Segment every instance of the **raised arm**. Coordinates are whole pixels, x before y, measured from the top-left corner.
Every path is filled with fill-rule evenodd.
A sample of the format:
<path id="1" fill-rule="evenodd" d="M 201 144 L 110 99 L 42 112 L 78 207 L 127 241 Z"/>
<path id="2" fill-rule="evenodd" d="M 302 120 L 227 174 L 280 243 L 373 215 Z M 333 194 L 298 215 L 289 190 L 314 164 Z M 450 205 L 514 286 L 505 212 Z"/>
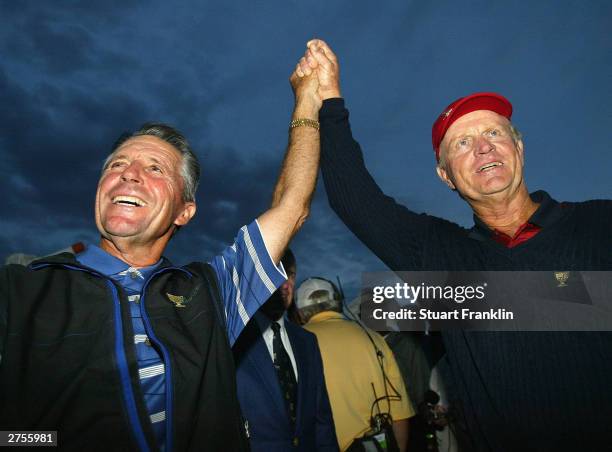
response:
<path id="1" fill-rule="evenodd" d="M 296 98 L 292 120 L 305 120 L 303 124 L 289 129 L 289 142 L 279 178 L 274 191 L 272 206 L 254 222 L 241 228 L 233 244 L 227 247 L 210 261 L 219 282 L 220 294 L 224 304 L 229 341 L 233 344 L 250 318 L 286 279 L 287 275 L 278 265 L 286 246 L 308 216 L 310 204 L 315 186 L 319 160 L 319 145 L 318 114 L 322 101 L 317 93 L 318 83 L 316 76 L 300 77 L 294 72 L 289 78 Z"/>
<path id="2" fill-rule="evenodd" d="M 290 129 L 289 134 L 289 141 L 282 167 L 274 192 L 271 208 L 259 217 L 258 221 L 265 244 L 274 262 L 278 263 L 287 245 L 309 215 L 310 205 L 315 187 L 319 164 L 319 157 L 320 147 L 318 127 L 313 127 L 314 123 L 318 124 L 318 115 L 321 104 L 321 99 L 318 93 L 318 79 L 314 73 L 307 76 L 299 76 L 295 70 L 290 77 L 290 81 L 295 97 L 295 106 L 291 121 L 302 120 L 308 121 Z"/>
<path id="3" fill-rule="evenodd" d="M 392 198 L 384 194 L 365 167 L 363 157 L 359 144 L 353 139 L 349 122 L 349 114 L 340 95 L 339 66 L 337 58 L 327 44 L 320 40 L 309 41 L 309 48 L 315 47 L 321 50 L 312 54 L 318 61 L 314 65 L 308 58 L 300 64 L 302 71 L 308 74 L 308 67 L 317 71 L 321 87 L 319 91 L 323 102 L 320 113 L 321 129 L 321 168 L 330 205 L 340 218 L 358 238 L 392 269 L 415 269 L 423 264 L 423 252 L 422 245 L 432 219 L 438 220 L 429 216 L 416 214 L 399 204 Z M 321 55 L 329 61 L 328 70 L 321 62 Z"/>

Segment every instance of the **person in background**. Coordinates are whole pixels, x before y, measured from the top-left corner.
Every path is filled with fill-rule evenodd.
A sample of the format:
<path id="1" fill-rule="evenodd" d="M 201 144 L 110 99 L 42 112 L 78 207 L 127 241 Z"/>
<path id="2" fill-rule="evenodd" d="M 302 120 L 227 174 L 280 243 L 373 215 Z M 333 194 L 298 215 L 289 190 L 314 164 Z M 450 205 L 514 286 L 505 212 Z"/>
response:
<path id="1" fill-rule="evenodd" d="M 296 305 L 305 329 L 316 335 L 322 355 L 326 383 L 336 427 L 336 432 L 341 450 L 363 450 L 362 439 L 375 426 L 390 425 L 400 451 L 405 451 L 408 442 L 409 418 L 415 414 L 392 351 L 379 334 L 345 318 L 342 314 L 342 299 L 334 284 L 322 278 L 314 277 L 302 282 L 297 291 Z"/>
<path id="2" fill-rule="evenodd" d="M 238 396 L 248 426 L 251 448 L 254 452 L 297 451 L 334 451 L 338 449 L 333 419 L 324 378 L 320 352 L 315 336 L 286 319 L 286 310 L 292 303 L 296 272 L 296 260 L 291 250 L 287 249 L 282 259 L 283 266 L 287 272 L 288 279 L 269 299 L 249 322 L 233 348 L 236 360 Z"/>

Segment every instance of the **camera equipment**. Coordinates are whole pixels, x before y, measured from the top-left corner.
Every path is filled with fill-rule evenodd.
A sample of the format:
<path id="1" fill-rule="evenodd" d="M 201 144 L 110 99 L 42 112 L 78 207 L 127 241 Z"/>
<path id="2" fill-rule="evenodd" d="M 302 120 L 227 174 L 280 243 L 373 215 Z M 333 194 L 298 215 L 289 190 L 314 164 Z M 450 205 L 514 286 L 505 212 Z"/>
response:
<path id="1" fill-rule="evenodd" d="M 338 277 L 338 290 L 346 312 L 348 317 L 359 325 L 370 341 L 374 349 L 380 369 L 382 374 L 385 394 L 379 397 L 372 382 L 371 384 L 374 395 L 374 400 L 371 407 L 370 420 L 371 430 L 362 437 L 355 440 L 346 452 L 355 452 L 359 451 L 372 452 L 397 452 L 399 449 L 393 430 L 393 420 L 391 414 L 391 401 L 397 401 L 401 400 L 401 396 L 391 382 L 384 368 L 384 353 L 377 345 L 368 330 L 356 316 L 348 309 L 344 303 L 345 299 L 341 283 Z M 381 402 L 386 402 L 387 406 L 385 412 L 381 407 Z"/>
<path id="2" fill-rule="evenodd" d="M 436 432 L 444 429 L 449 423 L 447 409 L 439 405 L 440 399 L 439 394 L 432 390 L 427 390 L 425 394 L 423 402 L 419 405 L 418 409 L 419 415 L 425 424 L 425 451 L 438 451 L 438 445 Z"/>

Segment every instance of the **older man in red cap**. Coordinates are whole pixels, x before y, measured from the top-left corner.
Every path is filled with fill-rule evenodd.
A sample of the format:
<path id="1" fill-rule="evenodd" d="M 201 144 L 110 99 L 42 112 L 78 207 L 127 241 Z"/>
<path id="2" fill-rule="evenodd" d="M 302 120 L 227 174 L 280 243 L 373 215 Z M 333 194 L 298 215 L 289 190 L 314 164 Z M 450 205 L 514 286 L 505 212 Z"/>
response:
<path id="1" fill-rule="evenodd" d="M 524 153 L 520 132 L 511 124 L 512 106 L 506 98 L 498 94 L 485 92 L 473 94 L 459 99 L 448 106 L 435 122 L 432 128 L 432 142 L 438 164 L 436 168 L 439 178 L 469 203 L 475 215 L 493 231 L 496 240 L 511 248 L 534 236 L 541 228 L 528 221 L 540 205 L 530 197 L 523 177 Z"/>
<path id="2" fill-rule="evenodd" d="M 344 102 L 340 93 L 338 60 L 324 41 L 312 40 L 296 70 L 299 77 L 316 72 L 319 79 L 319 93 L 324 102 L 320 111 L 321 133 L 321 166 L 330 205 L 354 234 L 394 271 L 469 271 L 500 270 L 577 271 L 612 270 L 612 202 L 608 200 L 559 203 L 542 190 L 529 194 L 523 176 L 524 146 L 520 135 L 510 122 L 512 107 L 507 99 L 495 93 L 477 93 L 459 99 L 447 107 L 433 124 L 432 137 L 439 178 L 472 207 L 475 225 L 468 229 L 442 218 L 414 212 L 383 193 L 365 167 L 359 144 L 353 139 Z M 446 380 L 456 394 L 471 442 L 470 450 L 518 451 L 535 450 L 591 450 L 602 441 L 612 444 L 612 434 L 607 421 L 612 418 L 612 361 L 607 357 L 612 349 L 612 334 L 608 332 L 533 332 L 528 333 L 444 331 L 443 337 L 450 369 Z"/>

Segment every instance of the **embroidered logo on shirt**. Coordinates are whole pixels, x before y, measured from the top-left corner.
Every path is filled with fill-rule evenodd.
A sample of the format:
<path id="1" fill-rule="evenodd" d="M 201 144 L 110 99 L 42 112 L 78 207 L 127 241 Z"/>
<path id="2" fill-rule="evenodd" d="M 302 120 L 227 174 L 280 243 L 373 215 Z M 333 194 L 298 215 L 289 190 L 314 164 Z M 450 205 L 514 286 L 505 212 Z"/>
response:
<path id="1" fill-rule="evenodd" d="M 565 287 L 567 286 L 567 282 L 569 278 L 570 272 L 568 271 L 557 271 L 555 272 L 554 273 L 555 277 L 559 284 L 557 287 Z"/>
<path id="2" fill-rule="evenodd" d="M 171 303 L 173 303 L 176 308 L 184 308 L 187 304 L 193 300 L 200 290 L 201 284 L 198 284 L 196 287 L 188 297 L 166 293 L 166 295 Z"/>
<path id="3" fill-rule="evenodd" d="M 131 267 L 130 267 L 124 271 L 118 273 L 118 275 L 123 276 L 128 276 L 132 279 L 136 279 L 139 278 L 143 280 L 144 280 L 144 276 L 142 274 L 138 269 Z"/>
<path id="4" fill-rule="evenodd" d="M 173 303 L 176 308 L 184 308 L 185 306 L 185 300 L 184 296 L 175 295 L 168 293 L 166 293 L 167 296 L 170 302 Z"/>

